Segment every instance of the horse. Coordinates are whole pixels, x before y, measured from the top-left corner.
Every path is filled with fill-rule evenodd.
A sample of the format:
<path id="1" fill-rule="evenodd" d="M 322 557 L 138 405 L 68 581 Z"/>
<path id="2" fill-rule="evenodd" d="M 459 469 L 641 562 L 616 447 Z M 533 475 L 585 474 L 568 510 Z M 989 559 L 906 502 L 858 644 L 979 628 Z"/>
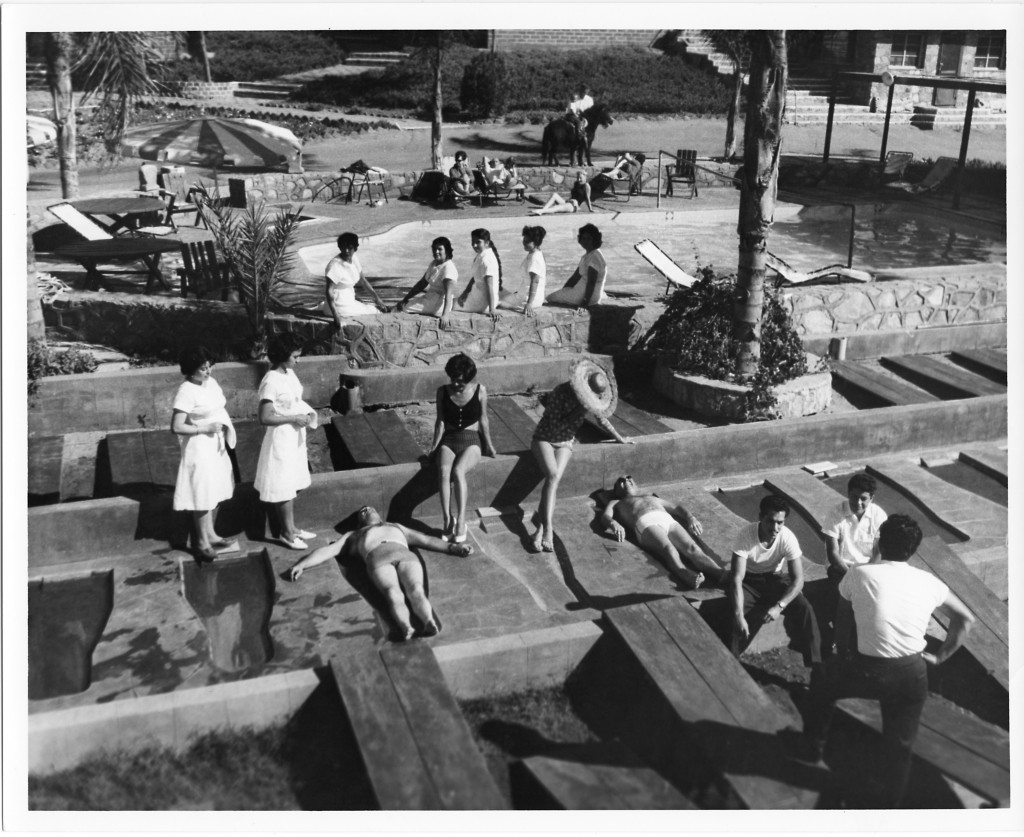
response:
<path id="1" fill-rule="evenodd" d="M 608 128 L 614 123 L 606 105 L 597 103 L 582 113 L 587 122 L 585 142 L 581 142 L 574 126 L 561 116 L 548 123 L 543 132 L 542 139 L 542 164 L 560 165 L 557 156 L 559 146 L 569 151 L 569 162 L 572 166 L 575 151 L 576 164 L 582 166 L 585 152 L 587 165 L 591 165 L 590 150 L 598 126 Z"/>

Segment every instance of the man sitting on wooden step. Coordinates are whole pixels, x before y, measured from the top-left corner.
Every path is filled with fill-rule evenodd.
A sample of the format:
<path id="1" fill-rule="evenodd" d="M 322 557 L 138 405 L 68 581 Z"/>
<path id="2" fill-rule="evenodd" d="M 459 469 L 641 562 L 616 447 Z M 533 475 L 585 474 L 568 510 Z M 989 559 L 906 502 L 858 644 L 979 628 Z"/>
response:
<path id="1" fill-rule="evenodd" d="M 846 573 L 839 585 L 840 604 L 836 617 L 836 642 L 839 652 L 838 665 L 812 684 L 802 757 L 815 762 L 821 759 L 836 701 L 846 696 L 879 700 L 882 718 L 883 758 L 878 762 L 884 807 L 899 807 L 909 778 L 913 747 L 928 691 L 927 663 L 941 664 L 961 646 L 976 618 L 940 579 L 907 563 L 919 547 L 923 536 L 918 523 L 906 515 L 894 514 L 880 525 L 878 546 L 881 561 L 857 566 Z M 934 610 L 941 608 L 951 616 L 945 640 L 934 653 L 927 652 L 925 635 Z M 855 649 L 852 638 L 854 624 L 857 628 Z"/>
<path id="2" fill-rule="evenodd" d="M 697 589 L 708 579 L 719 585 L 725 577 L 725 571 L 698 546 L 691 535 L 701 535 L 702 525 L 692 514 L 680 505 L 672 506 L 653 494 L 641 494 L 636 483 L 629 474 L 616 479 L 611 499 L 602 511 L 601 519 L 606 532 L 621 542 L 626 536 L 626 526 L 632 530 L 638 543 L 664 563 L 671 573 L 690 589 Z"/>
<path id="3" fill-rule="evenodd" d="M 313 551 L 296 563 L 290 571 L 291 580 L 296 581 L 306 569 L 346 555 L 355 555 L 365 561 L 369 577 L 387 598 L 392 615 L 399 629 L 402 640 L 409 640 L 415 633 L 405 599 L 407 595 L 414 612 L 423 623 L 423 636 L 435 636 L 440 630 L 424 590 L 424 578 L 420 558 L 409 548 L 413 546 L 464 557 L 472 553 L 474 547 L 467 543 L 449 543 L 439 538 L 428 536 L 397 523 L 387 523 L 373 506 L 365 506 L 357 512 L 360 528 L 344 534 L 339 540 Z"/>
<path id="4" fill-rule="evenodd" d="M 745 526 L 738 535 L 733 551 L 729 580 L 726 586 L 733 617 L 730 647 L 738 657 L 762 625 L 781 619 L 785 620 L 788 633 L 796 639 L 806 665 L 812 668 L 812 679 L 822 662 L 820 632 L 813 607 L 802 593 L 804 581 L 801 548 L 795 535 L 785 525 L 790 509 L 785 499 L 771 494 L 760 500 L 759 520 Z M 784 575 L 784 570 L 788 570 L 788 581 Z"/>

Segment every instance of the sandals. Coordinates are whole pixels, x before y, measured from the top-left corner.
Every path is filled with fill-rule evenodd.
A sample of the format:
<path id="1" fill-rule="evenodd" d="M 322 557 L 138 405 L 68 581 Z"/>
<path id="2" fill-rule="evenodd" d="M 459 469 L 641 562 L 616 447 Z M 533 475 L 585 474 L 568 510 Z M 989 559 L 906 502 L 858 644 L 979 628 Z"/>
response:
<path id="1" fill-rule="evenodd" d="M 461 534 L 453 533 L 453 543 L 457 544 L 461 544 L 466 542 L 468 538 L 468 529 L 464 529 Z"/>

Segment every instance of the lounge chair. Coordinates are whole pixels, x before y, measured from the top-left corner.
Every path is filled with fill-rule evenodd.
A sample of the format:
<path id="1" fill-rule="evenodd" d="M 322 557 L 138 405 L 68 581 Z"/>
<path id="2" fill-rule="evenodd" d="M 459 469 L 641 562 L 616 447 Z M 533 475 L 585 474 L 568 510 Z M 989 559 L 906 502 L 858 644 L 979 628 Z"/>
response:
<path id="1" fill-rule="evenodd" d="M 905 170 L 911 161 L 913 161 L 913 152 L 889 151 L 886 155 L 881 175 L 881 182 L 885 184 L 902 181 Z"/>
<path id="2" fill-rule="evenodd" d="M 679 287 L 690 287 L 698 279 L 688 274 L 655 243 L 649 239 L 645 239 L 634 245 L 634 249 L 660 273 L 667 279 L 666 294 L 674 284 Z"/>
<path id="3" fill-rule="evenodd" d="M 868 272 L 851 268 L 838 264 L 834 264 L 807 272 L 799 271 L 780 258 L 770 252 L 766 252 L 766 265 L 773 270 L 786 282 L 790 284 L 801 284 L 829 277 L 836 277 L 839 281 L 846 280 L 862 282 L 872 281 L 873 277 Z"/>
<path id="4" fill-rule="evenodd" d="M 98 223 L 67 202 L 63 202 L 47 207 L 49 211 L 61 221 L 88 241 L 97 241 L 110 240 L 114 237 Z"/>
<path id="5" fill-rule="evenodd" d="M 897 188 L 912 194 L 919 194 L 933 191 L 941 185 L 958 166 L 958 160 L 950 157 L 939 157 L 930 170 L 920 182 L 915 184 L 899 182 L 884 184 L 891 188 Z"/>

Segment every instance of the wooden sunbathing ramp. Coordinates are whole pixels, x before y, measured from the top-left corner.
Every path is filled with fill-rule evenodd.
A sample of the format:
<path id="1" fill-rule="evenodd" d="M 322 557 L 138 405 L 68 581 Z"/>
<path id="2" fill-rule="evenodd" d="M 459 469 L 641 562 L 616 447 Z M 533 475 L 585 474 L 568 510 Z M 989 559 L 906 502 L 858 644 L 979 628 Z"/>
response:
<path id="1" fill-rule="evenodd" d="M 615 741 L 601 747 L 601 751 L 607 751 L 607 757 L 589 758 L 585 761 L 565 757 L 537 756 L 524 759 L 522 763 L 526 770 L 547 793 L 558 807 L 568 810 L 684 810 L 698 807 L 654 770 L 646 766 L 633 754 Z"/>
<path id="2" fill-rule="evenodd" d="M 958 711 L 934 699 L 929 699 L 925 704 L 914 748 L 915 757 L 931 765 L 940 772 L 997 806 L 1004 807 L 1010 805 L 1010 758 L 1009 735 L 1005 730 Z M 881 712 L 878 702 L 859 698 L 848 698 L 837 702 L 840 711 L 880 733 L 882 728 Z"/>
<path id="3" fill-rule="evenodd" d="M 53 503 L 61 500 L 61 483 L 64 436 L 47 436 L 28 438 L 28 461 L 30 465 L 28 472 L 28 492 L 30 505 L 36 503 Z"/>
<path id="4" fill-rule="evenodd" d="M 979 471 L 999 482 L 1004 486 L 1008 486 L 1008 454 L 1006 450 L 992 450 L 979 448 L 960 452 L 959 459 Z"/>
<path id="5" fill-rule="evenodd" d="M 620 399 L 614 414 L 609 420 L 622 437 L 628 438 L 672 432 L 672 428 L 658 420 Z M 588 412 L 586 419 L 587 424 L 596 429 L 604 438 L 605 432 Z"/>
<path id="6" fill-rule="evenodd" d="M 499 454 L 512 454 L 530 450 L 536 423 L 519 405 L 513 398 L 505 396 L 489 396 L 487 400 L 490 435 L 496 450 Z"/>
<path id="7" fill-rule="evenodd" d="M 787 760 L 777 733 L 790 725 L 789 719 L 757 685 L 690 604 L 678 597 L 607 610 L 605 615 L 613 631 L 643 672 L 643 685 L 637 682 L 632 709 L 658 728 L 640 756 L 673 782 L 686 761 L 701 757 L 713 764 L 744 806 L 753 809 L 805 809 L 815 807 L 826 771 L 799 771 Z M 685 741 L 699 749 L 700 755 L 695 754 Z"/>
<path id="8" fill-rule="evenodd" d="M 968 398 L 1002 394 L 1006 394 L 1006 386 L 998 383 L 949 363 L 944 363 L 936 358 L 928 355 L 905 355 L 883 358 L 881 363 L 911 381 L 943 398 Z"/>
<path id="9" fill-rule="evenodd" d="M 331 658 L 330 666 L 356 739 L 370 783 L 382 810 L 495 810 L 507 808 L 429 646 L 417 641 L 399 646 Z"/>
<path id="10" fill-rule="evenodd" d="M 1008 609 L 978 576 L 974 574 L 954 552 L 936 536 L 924 540 L 916 556 L 911 559 L 911 565 L 931 572 L 943 581 L 958 596 L 978 619 L 968 636 L 963 646 L 1004 689 L 1008 689 Z M 822 526 L 842 496 L 836 491 L 807 473 L 798 471 L 770 475 L 765 484 L 772 490 L 786 497 L 818 526 Z M 944 627 L 949 623 L 939 614 L 936 618 Z"/>
<path id="11" fill-rule="evenodd" d="M 377 410 L 379 411 L 333 416 L 332 423 L 339 436 L 350 468 L 379 467 L 417 461 L 424 453 L 397 413 L 392 410 Z"/>
<path id="12" fill-rule="evenodd" d="M 881 406 L 897 406 L 938 401 L 938 397 L 899 378 L 884 373 L 870 366 L 852 361 L 832 360 L 831 367 L 833 380 L 839 390 L 851 388 L 864 395 L 874 404 Z"/>
<path id="13" fill-rule="evenodd" d="M 950 358 L 1003 385 L 1007 385 L 1007 353 L 1005 349 L 981 348 L 952 351 Z"/>

